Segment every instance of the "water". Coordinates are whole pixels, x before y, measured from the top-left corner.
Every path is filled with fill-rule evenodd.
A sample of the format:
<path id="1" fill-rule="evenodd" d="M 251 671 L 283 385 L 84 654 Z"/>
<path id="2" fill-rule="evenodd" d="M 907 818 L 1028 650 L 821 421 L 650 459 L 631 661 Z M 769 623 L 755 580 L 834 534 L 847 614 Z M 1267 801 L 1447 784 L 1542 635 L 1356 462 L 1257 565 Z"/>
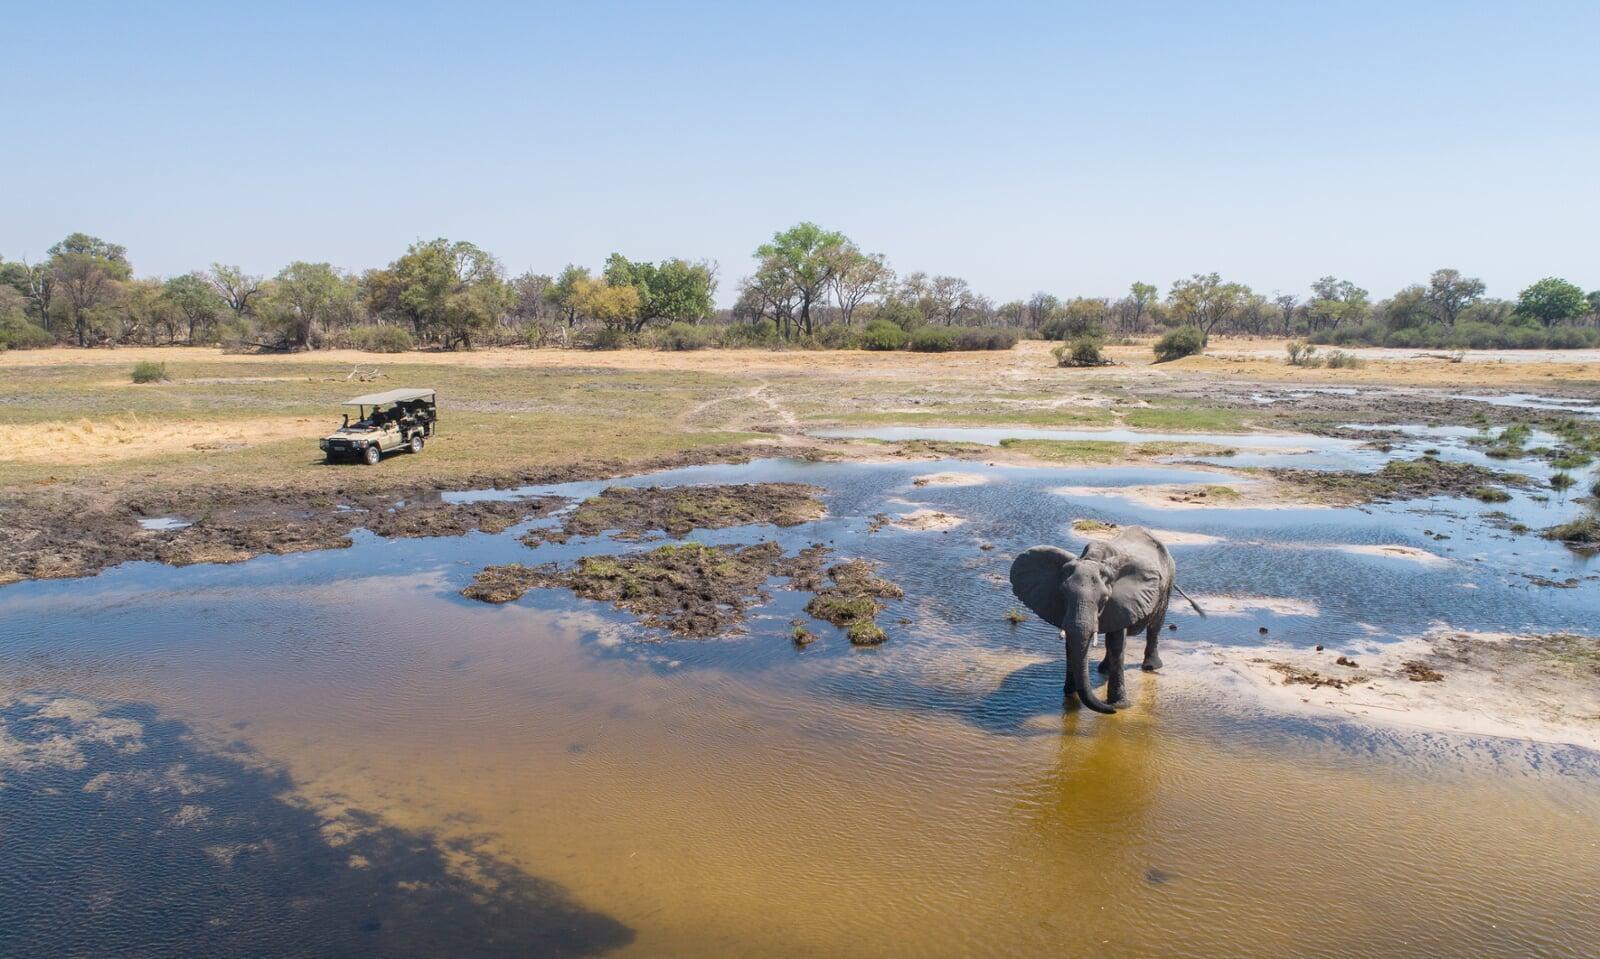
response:
<path id="1" fill-rule="evenodd" d="M 11 955 L 315 954 L 764 955 L 1102 954 L 1107 956 L 1592 955 L 1599 953 L 1600 758 L 1580 750 L 1388 733 L 1241 711 L 1169 673 L 1129 677 L 1133 707 L 1113 717 L 1060 712 L 1060 641 L 1040 622 L 1011 627 L 1005 571 L 1015 551 L 1044 540 L 1077 547 L 1071 520 L 1090 518 L 1220 538 L 1172 548 L 1188 592 L 1293 599 L 1297 606 L 1201 619 L 1174 609 L 1182 641 L 1254 645 L 1258 625 L 1289 646 L 1413 634 L 1440 622 L 1473 629 L 1588 632 L 1600 611 L 1600 589 L 1533 589 L 1522 573 L 1590 577 L 1600 563 L 1482 522 L 1483 505 L 1457 499 L 1343 510 L 1161 510 L 1113 494 L 1135 485 L 1217 479 L 1179 466 L 1031 470 L 955 462 L 882 465 L 769 460 L 627 478 L 634 485 L 791 480 L 823 486 L 831 515 L 805 527 L 718 530 L 703 542 L 831 542 L 839 554 L 876 558 L 907 593 L 880 618 L 892 638 L 883 648 L 854 649 L 828 624 L 810 624 L 822 640 L 799 651 L 786 638 L 806 596 L 777 590 L 743 636 L 695 642 L 648 635 L 612 609 L 543 589 L 501 608 L 457 596 L 480 567 L 651 547 L 589 538 L 530 550 L 506 534 L 388 541 L 360 533 L 351 549 L 179 569 L 132 563 L 89 580 L 24 583 L 0 589 L 0 935 Z M 867 532 L 873 514 L 940 508 L 968 521 L 947 533 Z M 1446 558 L 1434 566 L 1340 550 L 1349 544 L 1406 544 Z M 916 475 L 939 471 L 982 473 L 981 485 L 916 487 Z M 1531 519 L 1572 510 L 1519 496 L 1501 508 Z M 595 482 L 476 495 L 591 495 Z"/>

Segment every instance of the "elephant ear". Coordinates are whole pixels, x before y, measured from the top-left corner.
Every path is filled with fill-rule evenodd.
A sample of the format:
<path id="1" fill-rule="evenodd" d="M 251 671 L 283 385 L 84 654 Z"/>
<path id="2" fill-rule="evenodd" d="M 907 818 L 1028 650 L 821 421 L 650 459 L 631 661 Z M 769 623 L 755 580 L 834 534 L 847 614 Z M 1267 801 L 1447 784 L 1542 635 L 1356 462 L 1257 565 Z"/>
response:
<path id="1" fill-rule="evenodd" d="M 1119 628 L 1128 629 L 1147 622 L 1161 600 L 1164 565 L 1162 555 L 1164 548 L 1141 527 L 1128 527 L 1116 538 L 1102 547 L 1105 564 L 1115 572 L 1111 593 L 1102 621 L 1112 620 Z"/>
<path id="2" fill-rule="evenodd" d="M 1040 545 L 1030 548 L 1017 556 L 1011 566 L 1010 579 L 1014 595 L 1044 620 L 1059 629 L 1063 627 L 1065 608 L 1062 589 L 1065 568 L 1075 560 L 1072 555 L 1056 547 Z"/>

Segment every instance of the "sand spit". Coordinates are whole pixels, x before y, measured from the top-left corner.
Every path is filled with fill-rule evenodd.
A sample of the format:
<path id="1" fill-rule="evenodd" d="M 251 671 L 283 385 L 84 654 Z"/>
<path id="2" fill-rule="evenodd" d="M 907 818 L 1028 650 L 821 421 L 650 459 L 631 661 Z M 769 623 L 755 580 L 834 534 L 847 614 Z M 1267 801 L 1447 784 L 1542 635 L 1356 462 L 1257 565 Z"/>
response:
<path id="1" fill-rule="evenodd" d="M 1360 640 L 1320 650 L 1263 645 L 1231 646 L 1169 642 L 1164 677 L 1209 686 L 1236 702 L 1241 695 L 1267 711 L 1330 716 L 1376 726 L 1571 745 L 1600 752 L 1600 639 L 1565 634 L 1531 635 L 1467 632 L 1441 627 L 1422 635 L 1394 641 Z"/>

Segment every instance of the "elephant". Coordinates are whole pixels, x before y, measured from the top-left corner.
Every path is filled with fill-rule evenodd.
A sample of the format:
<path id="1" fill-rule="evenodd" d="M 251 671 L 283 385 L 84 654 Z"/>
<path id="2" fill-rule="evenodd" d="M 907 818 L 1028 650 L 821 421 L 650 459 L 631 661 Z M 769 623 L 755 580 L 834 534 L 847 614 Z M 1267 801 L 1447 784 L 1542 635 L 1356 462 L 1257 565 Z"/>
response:
<path id="1" fill-rule="evenodd" d="M 1206 613 L 1175 584 L 1176 564 L 1163 544 L 1142 527 L 1125 527 L 1110 541 L 1089 543 L 1078 557 L 1051 545 L 1034 546 L 1015 557 L 1009 574 L 1014 594 L 1035 613 L 1060 631 L 1065 641 L 1067 666 L 1063 695 L 1069 705 L 1074 694 L 1093 711 L 1110 714 L 1125 697 L 1123 659 L 1126 636 L 1131 631 L 1145 630 L 1146 640 L 1142 669 L 1153 672 L 1162 666 L 1157 639 L 1165 621 L 1170 595 L 1174 588 L 1202 617 Z M 1106 634 L 1106 656 L 1098 671 L 1108 676 L 1108 702 L 1100 700 L 1087 676 L 1088 649 L 1097 633 Z"/>

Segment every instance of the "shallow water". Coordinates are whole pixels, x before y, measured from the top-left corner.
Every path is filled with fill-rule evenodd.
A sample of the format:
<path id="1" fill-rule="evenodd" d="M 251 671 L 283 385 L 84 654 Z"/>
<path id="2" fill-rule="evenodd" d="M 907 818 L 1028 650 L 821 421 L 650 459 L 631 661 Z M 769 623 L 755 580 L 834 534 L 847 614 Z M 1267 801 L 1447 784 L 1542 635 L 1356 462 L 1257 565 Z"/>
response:
<path id="1" fill-rule="evenodd" d="M 1070 521 L 1089 518 L 1220 536 L 1222 542 L 1173 549 L 1189 592 L 1298 599 L 1298 614 L 1174 615 L 1181 641 L 1254 645 L 1260 625 L 1288 646 L 1413 634 L 1441 622 L 1464 628 L 1593 631 L 1600 589 L 1535 589 L 1523 574 L 1594 576 L 1600 562 L 1481 523 L 1482 504 L 1454 499 L 1350 510 L 1159 510 L 1113 495 L 1128 485 L 1215 481 L 1215 474 L 1176 468 L 1022 469 L 953 462 L 887 465 L 766 461 L 628 478 L 628 485 L 796 480 L 825 488 L 830 517 L 795 529 L 737 528 L 695 537 L 708 542 L 831 542 L 839 554 L 876 558 L 907 593 L 881 617 L 892 638 L 880 649 L 854 649 L 828 624 L 811 623 L 822 641 L 799 651 L 786 638 L 806 596 L 777 590 L 740 637 L 696 642 L 647 635 L 611 609 L 546 590 L 499 608 L 456 595 L 483 565 L 650 547 L 589 538 L 530 550 L 506 534 L 388 541 L 361 534 L 351 549 L 178 569 L 133 563 L 89 580 L 15 584 L 0 593 L 0 937 L 14 955 L 165 955 L 184 943 L 209 955 L 302 954 L 947 955 L 1095 953 L 1114 956 L 1593 955 L 1600 953 L 1600 757 L 1580 750 L 1375 732 L 1224 707 L 1175 674 L 1130 675 L 1131 708 L 1112 717 L 1060 712 L 1060 641 L 1040 622 L 1011 627 L 1005 571 L 1015 551 L 1043 540 L 1077 547 Z M 868 532 L 871 515 L 939 508 L 968 520 L 948 533 Z M 1449 560 L 1435 565 L 1342 551 L 1347 544 L 1413 545 Z M 983 473 L 981 485 L 915 487 L 914 477 L 939 470 Z M 584 497 L 609 483 L 518 490 Z M 1571 509 L 1520 499 L 1510 506 L 1529 515 Z"/>

